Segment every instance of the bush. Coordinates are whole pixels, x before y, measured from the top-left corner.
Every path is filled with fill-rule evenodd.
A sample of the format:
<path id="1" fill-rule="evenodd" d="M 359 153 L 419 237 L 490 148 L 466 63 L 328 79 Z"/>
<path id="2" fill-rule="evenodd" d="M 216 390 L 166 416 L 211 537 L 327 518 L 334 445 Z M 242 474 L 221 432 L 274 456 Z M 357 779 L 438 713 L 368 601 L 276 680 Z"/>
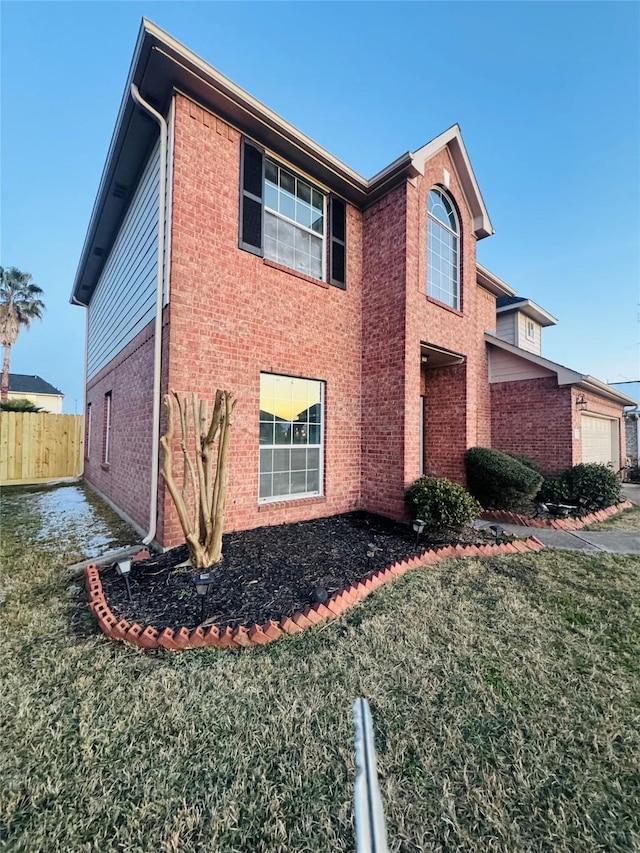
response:
<path id="1" fill-rule="evenodd" d="M 0 411 L 26 412 L 36 413 L 44 411 L 41 407 L 38 407 L 33 403 L 25 398 L 18 398 L 14 399 L 8 399 L 0 403 Z"/>
<path id="2" fill-rule="evenodd" d="M 537 473 L 541 475 L 543 474 L 541 467 L 538 462 L 525 455 L 519 454 L 509 453 L 507 455 L 524 465 L 532 469 Z"/>
<path id="3" fill-rule="evenodd" d="M 465 455 L 468 488 L 486 509 L 494 509 L 521 510 L 538 490 L 543 480 L 542 475 L 506 453 L 482 447 L 476 447 L 468 450 Z"/>
<path id="4" fill-rule="evenodd" d="M 410 486 L 406 493 L 406 498 L 416 517 L 422 519 L 429 529 L 459 528 L 471 525 L 483 510 L 478 502 L 470 495 L 464 487 L 445 478 L 437 478 L 421 477 Z"/>
<path id="5" fill-rule="evenodd" d="M 541 502 L 556 504 L 570 504 L 567 484 L 562 474 L 548 477 L 544 481 L 535 499 Z"/>
<path id="6" fill-rule="evenodd" d="M 594 508 L 601 509 L 615 504 L 621 501 L 621 485 L 617 474 L 611 469 L 603 465 L 594 463 L 584 463 L 569 468 L 561 475 L 565 484 L 569 503 L 576 506 L 583 505 L 590 509 Z"/>

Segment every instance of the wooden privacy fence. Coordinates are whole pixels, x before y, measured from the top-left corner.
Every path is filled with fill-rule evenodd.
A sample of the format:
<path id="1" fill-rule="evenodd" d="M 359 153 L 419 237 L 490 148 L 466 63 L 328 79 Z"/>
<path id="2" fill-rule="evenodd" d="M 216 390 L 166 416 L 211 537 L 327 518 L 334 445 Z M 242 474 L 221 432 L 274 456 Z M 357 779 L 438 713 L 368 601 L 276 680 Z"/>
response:
<path id="1" fill-rule="evenodd" d="M 0 483 L 4 485 L 30 484 L 65 478 L 80 477 L 83 469 L 83 415 L 63 415 L 48 413 L 0 412 Z"/>

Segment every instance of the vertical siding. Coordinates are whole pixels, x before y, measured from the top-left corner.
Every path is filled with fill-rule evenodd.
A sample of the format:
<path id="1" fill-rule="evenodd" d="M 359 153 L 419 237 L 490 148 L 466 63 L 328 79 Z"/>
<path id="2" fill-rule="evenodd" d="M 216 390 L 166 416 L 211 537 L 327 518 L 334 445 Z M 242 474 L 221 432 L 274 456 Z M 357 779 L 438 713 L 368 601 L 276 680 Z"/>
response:
<path id="1" fill-rule="evenodd" d="M 518 341 L 514 344 L 524 350 L 540 355 L 541 353 L 541 326 L 537 323 L 526 316 L 526 315 L 518 311 L 517 315 L 518 331 Z M 533 338 L 527 337 L 527 323 L 532 322 L 534 334 Z"/>
<path id="2" fill-rule="evenodd" d="M 508 312 L 510 313 L 498 315 L 496 323 L 496 333 L 498 337 L 513 345 L 517 345 L 515 335 L 515 324 L 513 312 Z"/>
<path id="3" fill-rule="evenodd" d="M 157 268 L 158 204 L 160 147 L 157 143 L 144 170 L 117 238 L 108 258 L 89 307 L 88 355 L 87 374 L 90 380 L 121 351 L 154 317 Z"/>

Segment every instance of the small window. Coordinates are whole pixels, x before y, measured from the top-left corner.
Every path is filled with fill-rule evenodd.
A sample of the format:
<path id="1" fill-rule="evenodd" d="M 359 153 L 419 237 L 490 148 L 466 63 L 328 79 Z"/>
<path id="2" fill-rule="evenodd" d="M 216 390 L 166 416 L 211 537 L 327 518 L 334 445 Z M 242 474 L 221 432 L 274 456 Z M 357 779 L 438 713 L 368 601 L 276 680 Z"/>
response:
<path id="1" fill-rule="evenodd" d="M 321 495 L 323 487 L 323 471 L 324 383 L 320 381 L 264 373 L 260 375 L 259 476 L 259 502 L 265 502 Z"/>
<path id="2" fill-rule="evenodd" d="M 446 194 L 436 187 L 429 192 L 428 203 L 427 287 L 428 295 L 456 309 L 460 309 L 459 260 L 459 224 L 454 208 Z"/>
<path id="3" fill-rule="evenodd" d="M 533 321 L 527 319 L 526 324 L 526 335 L 529 340 L 535 340 L 535 327 Z"/>
<path id="4" fill-rule="evenodd" d="M 112 411 L 112 392 L 107 392 L 104 397 L 104 417 L 103 440 L 103 463 L 108 465 L 110 461 L 111 443 Z"/>

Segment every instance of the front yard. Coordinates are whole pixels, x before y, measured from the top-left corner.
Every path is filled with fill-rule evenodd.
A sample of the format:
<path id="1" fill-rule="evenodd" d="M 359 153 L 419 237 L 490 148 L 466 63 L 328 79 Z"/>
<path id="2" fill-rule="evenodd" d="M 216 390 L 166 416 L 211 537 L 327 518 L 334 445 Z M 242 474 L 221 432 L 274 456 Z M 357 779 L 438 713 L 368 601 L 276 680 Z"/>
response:
<path id="1" fill-rule="evenodd" d="M 0 675 L 3 686 L 1 841 L 7 851 L 126 851 L 130 853 L 353 851 L 352 800 L 354 765 L 351 706 L 356 696 L 368 697 L 373 714 L 390 851 L 632 851 L 640 844 L 638 757 L 640 753 L 640 567 L 638 557 L 551 551 L 506 558 L 453 560 L 409 574 L 380 590 L 340 619 L 259 649 L 225 652 L 208 649 L 153 657 L 99 636 L 80 584 L 70 584 L 60 567 L 74 560 L 46 541 L 28 547 L 18 531 L 4 525 L 2 562 L 4 579 Z"/>

